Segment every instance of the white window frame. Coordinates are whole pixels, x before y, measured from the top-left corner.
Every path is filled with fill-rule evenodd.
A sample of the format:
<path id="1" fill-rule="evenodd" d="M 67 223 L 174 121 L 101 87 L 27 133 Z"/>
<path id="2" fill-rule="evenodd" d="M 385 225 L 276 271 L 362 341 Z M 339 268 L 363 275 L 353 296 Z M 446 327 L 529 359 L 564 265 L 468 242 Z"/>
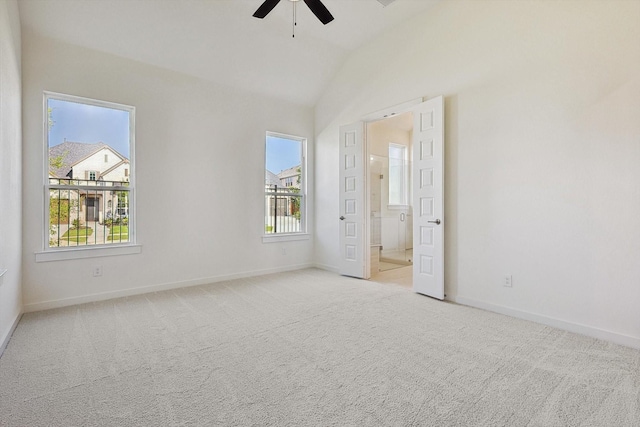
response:
<path id="1" fill-rule="evenodd" d="M 308 140 L 304 137 L 274 132 L 266 131 L 264 146 L 265 152 L 263 167 L 266 171 L 266 146 L 268 137 L 274 137 L 299 141 L 301 144 L 301 158 L 300 191 L 300 224 L 300 232 L 270 234 L 266 234 L 265 229 L 264 218 L 261 226 L 263 235 L 262 240 L 263 243 L 268 243 L 288 241 L 307 240 L 311 238 L 307 231 L 308 214 L 307 209 L 307 199 L 308 195 L 307 186 L 307 146 Z M 262 175 L 263 179 L 263 201 L 264 199 L 264 175 L 264 171 Z M 265 211 L 263 211 L 263 219 L 267 214 L 265 206 Z"/>
<path id="2" fill-rule="evenodd" d="M 43 102 L 43 131 L 44 136 L 43 151 L 43 184 L 44 192 L 42 212 L 42 245 L 43 251 L 35 253 L 36 262 L 45 262 L 119 255 L 137 254 L 141 252 L 141 245 L 137 244 L 135 231 L 136 223 L 136 204 L 135 167 L 135 107 L 122 104 L 48 91 L 44 91 Z M 129 112 L 129 174 L 128 187 L 129 198 L 128 242 L 68 247 L 49 247 L 49 199 L 50 195 L 49 172 L 49 143 L 48 104 L 50 99 L 84 104 L 106 108 L 122 110 Z"/>
<path id="3" fill-rule="evenodd" d="M 388 194 L 391 195 L 391 182 L 392 178 L 391 167 L 391 154 L 390 152 L 392 148 L 397 149 L 401 149 L 403 154 L 401 175 L 402 177 L 400 193 L 402 198 L 401 203 L 392 203 L 389 198 L 388 205 L 388 209 L 403 209 L 408 206 L 409 190 L 408 161 L 408 147 L 405 145 L 394 143 L 389 143 L 388 149 L 389 169 L 389 178 L 388 182 L 389 188 Z"/>

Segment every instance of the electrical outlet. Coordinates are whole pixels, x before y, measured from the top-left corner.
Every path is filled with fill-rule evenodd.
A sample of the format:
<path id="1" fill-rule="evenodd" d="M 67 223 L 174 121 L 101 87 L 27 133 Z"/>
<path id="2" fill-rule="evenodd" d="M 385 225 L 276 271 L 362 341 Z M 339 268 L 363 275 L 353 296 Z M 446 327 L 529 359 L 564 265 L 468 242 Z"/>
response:
<path id="1" fill-rule="evenodd" d="M 102 276 L 102 266 L 95 266 L 93 269 L 93 277 L 98 277 Z"/>
<path id="2" fill-rule="evenodd" d="M 511 275 L 507 275 L 505 276 L 504 277 L 503 286 L 506 287 L 512 287 L 512 277 Z"/>

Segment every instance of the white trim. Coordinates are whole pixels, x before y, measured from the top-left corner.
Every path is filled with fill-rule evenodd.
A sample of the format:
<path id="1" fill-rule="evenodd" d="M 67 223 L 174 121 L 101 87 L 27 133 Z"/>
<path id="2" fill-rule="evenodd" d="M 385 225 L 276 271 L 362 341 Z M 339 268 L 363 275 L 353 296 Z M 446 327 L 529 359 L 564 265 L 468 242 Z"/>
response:
<path id="1" fill-rule="evenodd" d="M 36 253 L 36 262 L 51 261 L 65 259 L 90 258 L 103 255 L 90 254 L 75 256 L 67 256 L 53 255 L 49 257 L 38 256 L 50 251 L 59 252 L 58 247 L 49 247 L 49 211 L 48 207 L 50 202 L 49 163 L 49 145 L 48 106 L 50 99 L 83 104 L 127 112 L 129 117 L 129 149 L 128 158 L 129 168 L 127 189 L 129 202 L 129 218 L 128 229 L 130 246 L 136 246 L 136 218 L 137 214 L 136 203 L 135 152 L 135 115 L 136 107 L 124 104 L 78 96 L 47 91 L 43 91 L 43 130 L 44 142 L 43 147 L 44 151 L 42 168 L 43 176 L 44 205 L 41 213 L 43 226 L 42 233 L 42 244 L 43 252 Z M 111 147 L 107 146 L 113 153 L 122 158 L 120 154 Z M 86 250 L 90 248 L 74 248 L 75 251 Z M 118 255 L 121 253 L 110 253 L 110 255 Z"/>
<path id="2" fill-rule="evenodd" d="M 234 274 L 214 276 L 184 281 L 167 283 L 113 291 L 104 292 L 75 297 L 25 304 L 23 309 L 25 313 L 51 309 L 118 298 L 162 291 L 216 283 L 231 280 L 297 270 L 314 267 L 312 264 L 301 264 L 289 266 L 244 272 Z"/>
<path id="3" fill-rule="evenodd" d="M 137 254 L 141 253 L 142 245 L 134 245 L 104 246 L 98 246 L 67 249 L 61 249 L 49 250 L 35 253 L 35 261 L 40 262 L 61 261 L 66 260 L 90 258 L 101 257 L 125 255 Z"/>
<path id="4" fill-rule="evenodd" d="M 5 337 L 2 338 L 2 341 L 0 341 L 0 357 L 2 357 L 2 355 L 8 344 L 16 328 L 22 316 L 22 314 L 20 311 L 14 320 Z"/>
<path id="5" fill-rule="evenodd" d="M 270 131 L 266 131 L 264 145 L 264 167 L 266 173 L 266 152 L 267 140 L 269 137 L 292 140 L 300 142 L 301 148 L 300 156 L 301 160 L 300 168 L 301 168 L 299 193 L 291 193 L 300 196 L 301 205 L 300 203 L 300 232 L 295 234 L 301 236 L 308 235 L 308 217 L 309 213 L 307 209 L 308 197 L 308 177 L 307 150 L 308 138 L 299 136 Z M 304 237 L 283 239 L 273 239 L 268 235 L 263 235 L 263 243 L 267 243 L 271 241 L 304 240 L 309 239 Z M 266 219 L 269 213 L 266 210 L 266 202 L 265 204 L 264 218 Z M 265 223 L 261 226 L 264 233 Z M 265 188 L 264 180 L 261 188 Z M 265 193 L 263 189 L 263 198 Z"/>
<path id="6" fill-rule="evenodd" d="M 310 233 L 296 233 L 294 234 L 280 234 L 266 235 L 262 236 L 262 243 L 271 243 L 287 241 L 293 241 L 310 240 Z"/>
<path id="7" fill-rule="evenodd" d="M 412 110 L 412 108 L 424 102 L 428 98 L 424 97 L 425 98 L 418 98 L 381 110 L 368 114 L 361 119 L 361 121 L 368 122 L 378 121 L 383 119 L 392 117 L 396 115 L 402 114 Z"/>
<path id="8" fill-rule="evenodd" d="M 635 337 L 601 329 L 594 327 L 533 313 L 494 304 L 469 298 L 457 296 L 445 299 L 463 305 L 477 308 L 517 318 L 531 321 L 571 332 L 576 333 L 626 346 L 633 348 L 640 349 L 640 337 Z"/>

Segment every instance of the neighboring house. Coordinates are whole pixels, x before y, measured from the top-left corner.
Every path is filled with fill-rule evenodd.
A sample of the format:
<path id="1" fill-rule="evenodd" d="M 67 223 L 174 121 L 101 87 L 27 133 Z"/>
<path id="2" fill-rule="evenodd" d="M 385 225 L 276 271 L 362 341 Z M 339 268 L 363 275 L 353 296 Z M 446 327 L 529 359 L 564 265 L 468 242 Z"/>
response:
<path id="1" fill-rule="evenodd" d="M 270 170 L 265 170 L 265 185 L 268 186 L 281 186 L 281 182 L 279 177 L 275 174 L 269 171 Z"/>
<path id="2" fill-rule="evenodd" d="M 265 185 L 267 192 L 272 195 L 266 197 L 265 206 L 267 217 L 286 216 L 291 216 L 296 214 L 299 210 L 299 198 L 291 195 L 292 190 L 299 189 L 300 185 L 301 166 L 299 165 L 282 171 L 277 175 L 267 170 L 265 173 Z M 277 189 L 278 197 L 274 196 Z M 279 193 L 287 193 L 281 195 Z"/>
<path id="3" fill-rule="evenodd" d="M 124 183 L 129 182 L 130 168 L 129 160 L 108 145 L 101 142 L 97 143 L 86 143 L 66 141 L 49 149 L 50 168 L 49 173 L 49 178 L 64 180 L 71 180 L 80 185 L 104 185 L 108 182 Z M 117 192 L 111 192 L 109 199 L 105 200 L 104 191 L 82 191 L 80 197 L 78 218 L 87 222 L 103 222 L 105 218 L 127 215 L 126 200 L 118 197 Z"/>
<path id="4" fill-rule="evenodd" d="M 300 185 L 301 165 L 299 165 L 282 171 L 276 176 L 279 178 L 281 186 L 299 188 Z"/>

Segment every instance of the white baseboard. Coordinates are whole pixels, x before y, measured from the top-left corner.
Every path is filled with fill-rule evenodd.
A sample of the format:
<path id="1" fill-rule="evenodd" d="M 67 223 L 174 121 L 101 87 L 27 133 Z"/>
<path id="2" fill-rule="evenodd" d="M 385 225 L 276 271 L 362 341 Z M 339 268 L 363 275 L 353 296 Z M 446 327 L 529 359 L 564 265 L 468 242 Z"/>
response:
<path id="1" fill-rule="evenodd" d="M 2 355 L 8 344 L 21 318 L 22 314 L 23 313 L 18 313 L 11 326 L 6 334 L 2 339 L 0 342 L 0 357 L 2 357 Z"/>
<path id="2" fill-rule="evenodd" d="M 621 334 L 589 326 L 528 312 L 515 309 L 469 298 L 457 296 L 458 297 L 447 298 L 447 300 L 463 305 L 477 308 L 522 319 L 531 321 L 564 330 L 611 342 L 636 349 L 640 349 L 640 338 Z"/>
<path id="3" fill-rule="evenodd" d="M 277 273 L 315 267 L 313 264 L 309 263 L 267 269 L 248 271 L 238 273 L 208 277 L 184 281 L 167 283 L 113 291 L 92 294 L 75 297 L 39 302 L 24 304 L 23 308 L 24 312 L 33 312 L 99 301 L 148 293 L 195 286 L 209 284 L 224 281 Z"/>

